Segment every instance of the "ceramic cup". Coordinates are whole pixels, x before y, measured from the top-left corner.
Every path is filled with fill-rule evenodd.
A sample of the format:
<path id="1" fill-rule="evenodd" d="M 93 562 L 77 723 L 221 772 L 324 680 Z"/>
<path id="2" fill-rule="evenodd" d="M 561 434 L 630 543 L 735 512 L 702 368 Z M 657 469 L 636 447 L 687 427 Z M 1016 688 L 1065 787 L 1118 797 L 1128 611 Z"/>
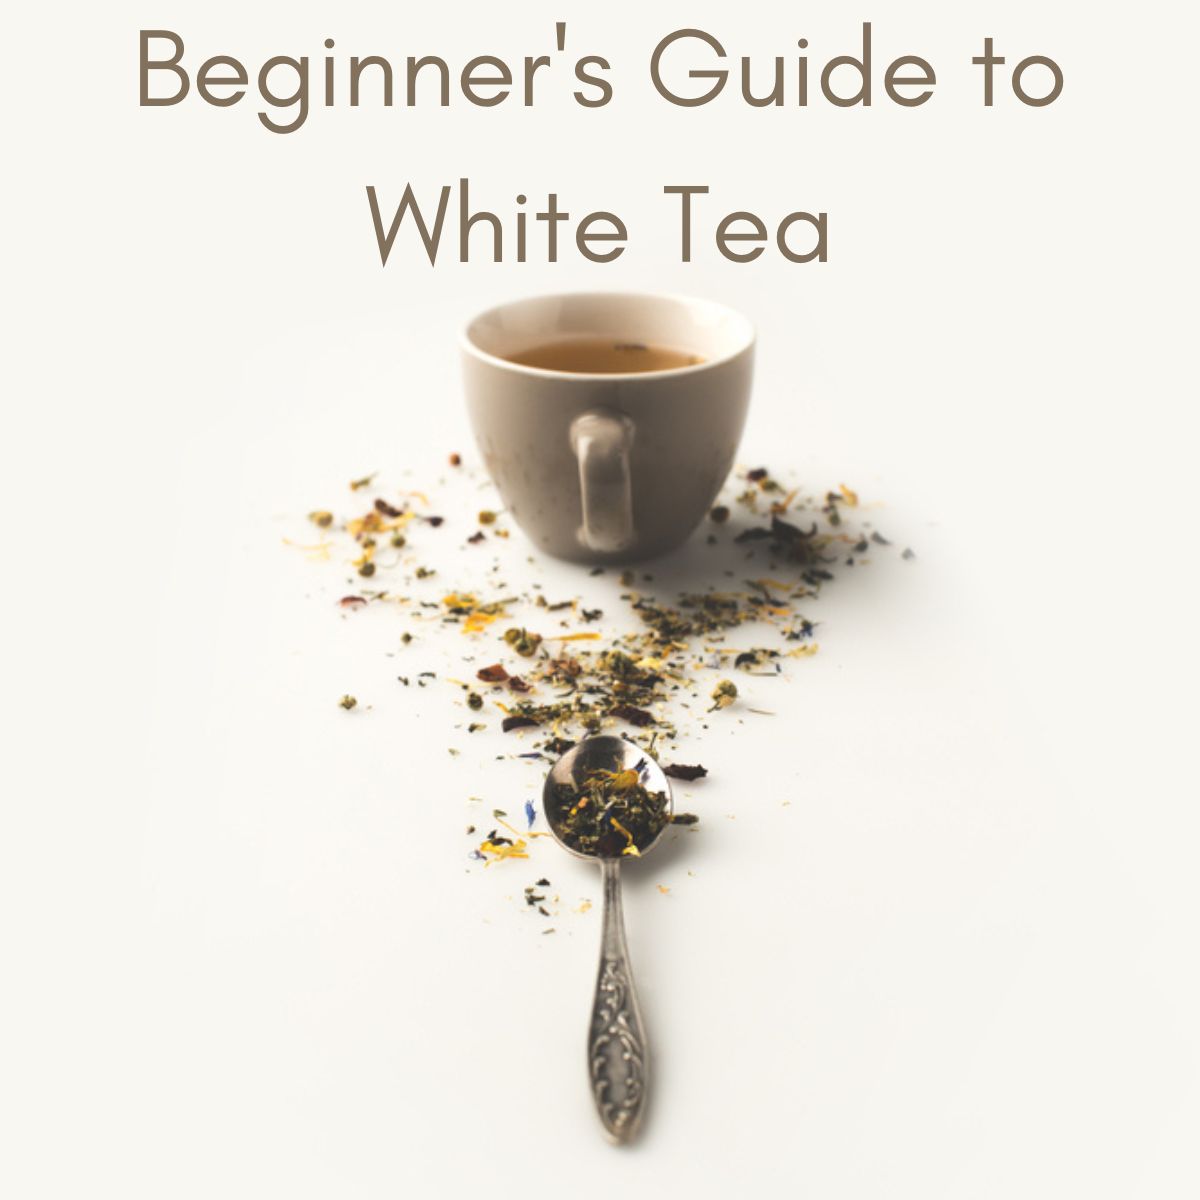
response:
<path id="1" fill-rule="evenodd" d="M 750 398 L 755 334 L 749 319 L 724 306 L 704 300 L 639 293 L 578 293 L 524 299 L 490 309 L 471 320 L 461 335 L 466 397 L 477 444 L 508 512 L 537 546 L 556 557 L 587 563 L 629 562 L 663 553 L 682 543 L 705 516 L 733 465 Z M 509 358 L 553 340 L 593 336 L 683 350 L 703 361 L 674 369 L 611 374 L 560 371 L 518 364 Z"/>

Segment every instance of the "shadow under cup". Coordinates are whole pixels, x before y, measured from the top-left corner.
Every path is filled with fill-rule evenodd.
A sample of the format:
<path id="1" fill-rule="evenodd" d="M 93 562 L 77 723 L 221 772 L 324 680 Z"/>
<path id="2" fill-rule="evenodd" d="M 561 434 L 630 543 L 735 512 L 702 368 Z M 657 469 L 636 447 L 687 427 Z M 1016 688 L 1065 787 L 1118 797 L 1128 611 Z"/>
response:
<path id="1" fill-rule="evenodd" d="M 733 465 L 748 408 L 753 370 L 754 330 L 747 317 L 711 301 L 633 293 L 589 293 L 532 298 L 489 309 L 470 322 L 462 335 L 465 394 L 477 444 L 508 512 L 537 546 L 556 557 L 587 563 L 629 562 L 663 553 L 683 543 L 707 513 Z M 548 369 L 511 361 L 539 346 L 584 338 L 601 338 L 619 345 L 642 344 L 678 351 L 701 361 L 669 369 L 598 373 Z"/>

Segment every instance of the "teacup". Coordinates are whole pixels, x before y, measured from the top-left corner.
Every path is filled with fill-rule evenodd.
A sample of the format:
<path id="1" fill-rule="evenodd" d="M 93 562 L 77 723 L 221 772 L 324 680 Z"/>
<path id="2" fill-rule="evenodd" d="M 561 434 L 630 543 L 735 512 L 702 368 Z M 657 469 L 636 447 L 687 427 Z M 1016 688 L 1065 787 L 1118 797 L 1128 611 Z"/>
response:
<path id="1" fill-rule="evenodd" d="M 755 337 L 750 320 L 730 308 L 705 300 L 640 293 L 576 293 L 519 300 L 485 311 L 466 325 L 462 338 L 466 398 L 477 443 L 508 512 L 535 544 L 556 557 L 587 563 L 629 562 L 664 553 L 682 543 L 705 516 L 732 467 L 749 404 Z"/>

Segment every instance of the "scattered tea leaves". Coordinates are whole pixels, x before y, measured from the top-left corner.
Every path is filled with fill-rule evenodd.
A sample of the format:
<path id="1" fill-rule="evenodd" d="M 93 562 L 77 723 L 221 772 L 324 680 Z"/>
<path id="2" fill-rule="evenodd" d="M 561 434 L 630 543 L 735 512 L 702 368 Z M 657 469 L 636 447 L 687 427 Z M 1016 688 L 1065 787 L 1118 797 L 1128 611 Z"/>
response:
<path id="1" fill-rule="evenodd" d="M 547 596 L 522 563 L 537 566 L 526 550 L 518 558 L 509 550 L 499 508 L 460 499 L 445 510 L 464 532 L 462 572 L 444 542 L 436 561 L 424 557 L 445 517 L 431 513 L 430 496 L 416 490 L 386 491 L 373 473 L 351 483 L 351 490 L 378 489 L 349 514 L 313 509 L 307 519 L 329 535 L 317 546 L 301 546 L 318 560 L 335 561 L 340 546 L 361 577 L 386 580 L 336 600 L 346 612 L 371 606 L 397 612 L 407 627 L 390 639 L 389 655 L 402 651 L 412 664 L 400 682 L 429 688 L 436 703 L 435 672 L 419 670 L 413 654 L 455 654 L 448 641 L 432 636 L 441 625 L 456 625 L 457 658 L 470 665 L 442 673 L 459 689 L 472 716 L 468 725 L 455 718 L 454 729 L 473 735 L 471 749 L 543 770 L 586 735 L 614 730 L 655 756 L 679 752 L 707 716 L 740 701 L 745 714 L 769 713 L 740 695 L 729 675 L 779 677 L 797 660 L 816 653 L 815 624 L 803 611 L 839 570 L 871 562 L 870 550 L 893 544 L 868 521 L 854 528 L 860 496 L 845 483 L 815 495 L 785 485 L 764 466 L 740 474 L 736 507 L 728 496 L 709 510 L 709 530 L 698 539 L 701 555 L 713 554 L 710 579 L 694 572 L 689 589 L 674 592 L 643 571 L 597 567 L 577 573 L 579 595 Z M 660 797 L 619 775 L 589 782 L 571 799 L 577 835 L 603 842 L 607 854 L 636 856 L 667 820 Z M 473 860 L 489 864 L 508 857 L 527 859 L 540 836 L 534 800 L 524 800 L 524 833 L 504 821 L 470 852 Z M 665 765 L 667 777 L 693 783 L 708 776 L 708 769 L 693 761 Z M 439 600 L 432 589 L 412 586 L 436 575 L 435 564 L 460 585 Z M 479 718 L 492 705 L 502 710 L 497 730 Z M 685 828 L 697 824 L 696 813 L 678 813 L 669 822 Z M 539 879 L 531 908 L 552 904 L 540 890 L 549 884 Z M 470 487 L 473 475 L 465 469 L 454 487 Z M 351 695 L 338 702 L 347 712 L 359 704 Z M 435 628 L 413 642 L 421 622 Z M 539 633 L 522 623 L 526 615 L 537 622 Z M 524 735 L 504 744 L 500 732 Z M 488 664 L 484 643 L 500 660 Z M 916 558 L 909 548 L 898 557 Z"/>

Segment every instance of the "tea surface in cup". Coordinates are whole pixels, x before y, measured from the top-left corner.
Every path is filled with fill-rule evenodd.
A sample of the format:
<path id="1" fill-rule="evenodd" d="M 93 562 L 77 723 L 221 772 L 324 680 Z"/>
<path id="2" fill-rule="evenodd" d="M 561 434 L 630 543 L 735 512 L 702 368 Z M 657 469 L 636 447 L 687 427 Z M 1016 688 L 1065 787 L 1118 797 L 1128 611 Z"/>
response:
<path id="1" fill-rule="evenodd" d="M 656 372 L 697 365 L 705 361 L 702 355 L 659 344 L 593 335 L 562 336 L 504 355 L 508 361 L 519 365 L 568 373 L 606 374 Z"/>

